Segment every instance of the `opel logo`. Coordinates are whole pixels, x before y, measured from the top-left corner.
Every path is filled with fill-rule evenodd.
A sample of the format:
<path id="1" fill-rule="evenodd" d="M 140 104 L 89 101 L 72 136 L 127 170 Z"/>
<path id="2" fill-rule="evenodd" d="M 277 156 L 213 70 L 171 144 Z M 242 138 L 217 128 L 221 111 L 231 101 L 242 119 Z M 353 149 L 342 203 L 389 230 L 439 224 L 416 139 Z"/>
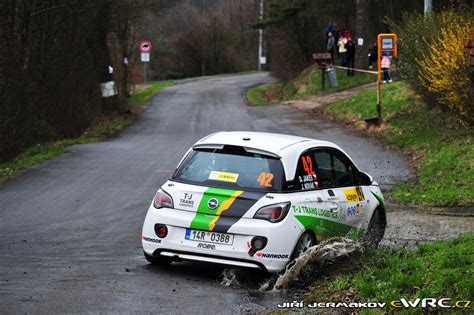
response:
<path id="1" fill-rule="evenodd" d="M 217 199 L 215 198 L 211 198 L 213 199 L 209 199 L 207 204 L 209 208 L 210 209 L 214 210 L 215 209 L 219 206 L 219 203 Z"/>

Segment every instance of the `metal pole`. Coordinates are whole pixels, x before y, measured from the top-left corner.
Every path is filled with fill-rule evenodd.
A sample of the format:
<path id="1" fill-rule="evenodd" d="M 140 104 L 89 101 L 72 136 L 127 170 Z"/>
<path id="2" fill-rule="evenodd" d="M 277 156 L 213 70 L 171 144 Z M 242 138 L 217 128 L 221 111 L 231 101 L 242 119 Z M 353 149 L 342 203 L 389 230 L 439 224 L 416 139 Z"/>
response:
<path id="1" fill-rule="evenodd" d="M 432 10 L 432 0 L 424 0 L 424 15 L 426 16 L 430 14 L 431 14 Z"/>
<path id="2" fill-rule="evenodd" d="M 377 38 L 377 42 L 378 46 L 377 47 L 378 51 L 377 68 L 378 66 L 377 73 L 377 113 L 378 123 L 379 127 L 382 123 L 382 71 L 381 66 L 382 52 L 381 48 L 382 46 L 381 39 L 381 35 L 379 34 Z"/>
<path id="3" fill-rule="evenodd" d="M 261 58 L 263 54 L 263 30 L 261 27 L 259 30 L 259 40 L 258 59 L 258 71 L 261 71 Z M 264 0 L 260 0 L 260 22 L 264 21 L 263 20 L 263 18 Z"/>
<path id="4" fill-rule="evenodd" d="M 382 82 L 379 80 L 377 80 L 377 111 L 378 125 L 380 126 L 382 123 Z"/>
<path id="5" fill-rule="evenodd" d="M 147 80 L 147 62 L 144 62 L 144 83 L 146 86 Z"/>

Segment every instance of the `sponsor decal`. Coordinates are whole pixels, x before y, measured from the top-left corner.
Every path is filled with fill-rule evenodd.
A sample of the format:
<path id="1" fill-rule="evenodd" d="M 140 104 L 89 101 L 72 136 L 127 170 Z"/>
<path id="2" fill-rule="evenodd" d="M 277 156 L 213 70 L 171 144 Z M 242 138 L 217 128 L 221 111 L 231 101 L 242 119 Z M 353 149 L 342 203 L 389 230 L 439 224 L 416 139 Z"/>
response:
<path id="1" fill-rule="evenodd" d="M 179 206 L 193 208 L 194 206 L 195 201 L 193 199 L 193 194 L 191 193 L 184 193 L 184 197 L 180 199 Z"/>
<path id="2" fill-rule="evenodd" d="M 201 248 L 206 249 L 215 250 L 216 247 L 214 246 L 216 245 L 204 243 L 198 243 L 197 246 L 197 248 Z"/>
<path id="3" fill-rule="evenodd" d="M 210 199 L 209 199 L 207 204 L 209 209 L 213 209 L 212 210 L 216 209 L 219 205 L 219 203 L 217 199 L 216 198 L 212 198 Z"/>
<path id="4" fill-rule="evenodd" d="M 313 174 L 309 175 L 298 176 L 299 178 L 299 182 L 302 183 L 308 182 L 312 182 L 317 180 L 317 178 L 316 174 Z"/>
<path id="5" fill-rule="evenodd" d="M 346 198 L 347 203 L 358 202 L 364 201 L 365 200 L 363 192 L 361 187 L 358 187 L 349 189 L 343 191 Z"/>
<path id="6" fill-rule="evenodd" d="M 281 254 L 265 253 L 259 252 L 255 254 L 257 255 L 256 256 L 264 258 L 277 259 L 288 259 L 289 257 L 289 255 L 287 254 Z"/>
<path id="7" fill-rule="evenodd" d="M 355 204 L 357 205 L 349 206 L 347 209 L 347 215 L 350 216 L 358 216 L 362 213 L 363 209 L 363 205 L 361 204 Z"/>
<path id="8" fill-rule="evenodd" d="M 356 213 L 356 206 L 349 206 L 347 209 L 347 215 L 350 216 L 354 216 Z"/>
<path id="9" fill-rule="evenodd" d="M 229 182 L 236 183 L 238 179 L 239 175 L 240 174 L 225 172 L 215 171 L 211 171 L 209 177 L 209 179 L 214 180 Z"/>
<path id="10" fill-rule="evenodd" d="M 305 191 L 308 190 L 313 190 L 318 189 L 319 185 L 318 187 L 318 182 L 310 182 L 308 183 L 302 183 L 301 185 L 301 189 Z"/>
<path id="11" fill-rule="evenodd" d="M 317 216 L 336 219 L 338 218 L 338 213 L 333 211 L 330 211 L 326 209 L 322 209 L 318 208 L 310 207 L 303 205 L 298 206 L 294 205 L 292 205 L 292 209 L 295 214 L 306 214 L 312 216 Z"/>
<path id="12" fill-rule="evenodd" d="M 149 242 L 160 244 L 161 244 L 162 240 L 160 239 L 151 238 L 143 236 L 142 235 L 142 240 Z"/>

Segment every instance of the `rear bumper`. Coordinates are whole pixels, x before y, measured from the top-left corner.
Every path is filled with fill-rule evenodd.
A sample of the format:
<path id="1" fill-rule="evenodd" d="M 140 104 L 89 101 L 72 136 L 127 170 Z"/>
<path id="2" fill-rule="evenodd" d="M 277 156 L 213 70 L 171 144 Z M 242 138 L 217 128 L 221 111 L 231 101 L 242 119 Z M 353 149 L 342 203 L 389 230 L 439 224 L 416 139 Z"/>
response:
<path id="1" fill-rule="evenodd" d="M 152 205 L 148 212 L 144 223 L 142 235 L 142 246 L 146 253 L 154 256 L 159 255 L 189 260 L 204 261 L 242 267 L 257 268 L 270 272 L 276 272 L 284 269 L 289 260 L 295 245 L 302 232 L 301 228 L 288 217 L 280 223 L 273 223 L 263 220 L 242 218 L 229 229 L 228 234 L 234 235 L 234 242 L 230 245 L 210 243 L 185 239 L 186 230 L 190 225 L 195 215 L 195 212 L 163 208 L 155 209 Z M 261 236 L 266 237 L 268 241 L 266 247 L 252 256 L 249 255 L 250 243 L 254 236 Z M 156 235 L 154 229 L 155 224 L 165 224 L 168 228 L 168 235 L 160 240 Z"/>
<path id="2" fill-rule="evenodd" d="M 169 257 L 178 260 L 187 260 L 200 261 L 220 264 L 240 267 L 249 268 L 253 268 L 262 270 L 266 272 L 269 272 L 265 266 L 261 263 L 256 261 L 240 259 L 231 258 L 227 258 L 222 256 L 197 253 L 181 251 L 172 250 L 168 249 L 157 249 L 153 254 L 153 256 L 160 256 Z"/>

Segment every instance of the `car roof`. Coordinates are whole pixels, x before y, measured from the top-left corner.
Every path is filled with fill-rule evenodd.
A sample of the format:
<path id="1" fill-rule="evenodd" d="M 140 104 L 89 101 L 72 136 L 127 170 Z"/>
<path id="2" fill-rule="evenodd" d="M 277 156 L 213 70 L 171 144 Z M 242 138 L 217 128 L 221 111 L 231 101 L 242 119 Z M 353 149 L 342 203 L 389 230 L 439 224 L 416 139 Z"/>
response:
<path id="1" fill-rule="evenodd" d="M 295 175 L 298 159 L 301 154 L 308 149 L 318 147 L 327 147 L 337 149 L 345 153 L 344 151 L 332 142 L 318 140 L 304 137 L 273 133 L 242 131 L 233 131 L 229 132 L 218 132 L 204 137 L 193 145 L 193 149 L 204 148 L 221 148 L 225 145 L 230 145 L 243 147 L 249 152 L 258 153 L 275 157 L 280 158 L 284 167 L 285 171 L 286 180 L 293 180 Z"/>

